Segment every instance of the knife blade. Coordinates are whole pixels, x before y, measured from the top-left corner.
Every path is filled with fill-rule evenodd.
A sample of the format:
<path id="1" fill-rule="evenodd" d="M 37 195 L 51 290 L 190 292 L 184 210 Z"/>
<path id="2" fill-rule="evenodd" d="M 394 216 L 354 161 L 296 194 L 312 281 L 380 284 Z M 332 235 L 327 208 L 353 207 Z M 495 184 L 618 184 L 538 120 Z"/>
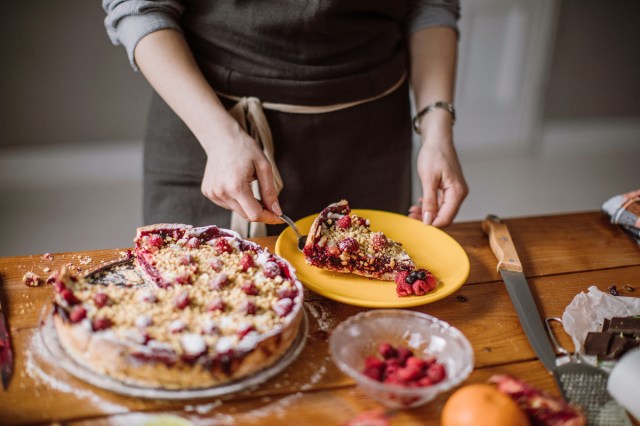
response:
<path id="1" fill-rule="evenodd" d="M 0 299 L 0 372 L 2 380 L 3 389 L 7 390 L 11 378 L 13 373 L 13 356 L 10 338 L 5 319 L 2 307 L 2 303 Z"/>
<path id="2" fill-rule="evenodd" d="M 556 367 L 556 355 L 547 334 L 538 310 L 525 277 L 522 266 L 506 224 L 497 215 L 489 215 L 482 223 L 482 229 L 488 235 L 490 246 L 498 261 L 497 269 L 502 277 L 523 329 L 536 355 L 549 371 L 553 371 Z"/>

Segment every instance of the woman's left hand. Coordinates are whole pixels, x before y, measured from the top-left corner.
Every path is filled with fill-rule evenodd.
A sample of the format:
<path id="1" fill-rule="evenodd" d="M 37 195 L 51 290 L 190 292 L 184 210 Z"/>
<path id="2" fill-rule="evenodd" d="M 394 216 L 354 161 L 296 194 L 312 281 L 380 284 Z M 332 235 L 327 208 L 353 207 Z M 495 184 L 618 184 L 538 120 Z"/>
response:
<path id="1" fill-rule="evenodd" d="M 468 192 L 468 187 L 463 175 L 461 166 L 453 143 L 451 125 L 431 126 L 428 131 L 423 131 L 422 145 L 419 151 L 417 159 L 417 170 L 423 190 L 423 194 L 416 205 L 410 207 L 409 216 L 435 226 L 444 227 L 451 224 Z M 429 118 L 438 119 L 434 117 L 440 113 L 449 114 L 443 111 L 435 111 L 434 116 Z"/>

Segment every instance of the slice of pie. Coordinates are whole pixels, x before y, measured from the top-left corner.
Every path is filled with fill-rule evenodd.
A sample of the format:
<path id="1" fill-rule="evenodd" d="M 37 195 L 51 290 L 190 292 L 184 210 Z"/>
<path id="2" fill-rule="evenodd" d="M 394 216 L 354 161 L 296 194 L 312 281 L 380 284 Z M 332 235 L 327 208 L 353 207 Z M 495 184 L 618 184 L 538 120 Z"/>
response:
<path id="1" fill-rule="evenodd" d="M 422 295 L 436 287 L 436 278 L 425 269 L 419 269 L 400 243 L 389 238 L 382 232 L 372 232 L 369 219 L 352 214 L 347 200 L 342 200 L 326 207 L 313 222 L 303 251 L 307 264 L 330 271 L 358 274 L 365 277 L 388 281 L 396 281 L 397 292 L 399 296 Z"/>
<path id="2" fill-rule="evenodd" d="M 235 232 L 212 226 L 198 228 L 177 224 L 159 224 L 138 229 L 135 241 L 135 262 L 145 282 L 130 285 L 96 284 L 85 278 L 75 276 L 65 269 L 60 271 L 54 284 L 54 325 L 61 345 L 74 360 L 94 372 L 135 386 L 171 389 L 207 388 L 240 379 L 272 365 L 280 359 L 295 340 L 303 314 L 303 291 L 292 267 L 283 259 L 252 242 L 241 239 Z"/>

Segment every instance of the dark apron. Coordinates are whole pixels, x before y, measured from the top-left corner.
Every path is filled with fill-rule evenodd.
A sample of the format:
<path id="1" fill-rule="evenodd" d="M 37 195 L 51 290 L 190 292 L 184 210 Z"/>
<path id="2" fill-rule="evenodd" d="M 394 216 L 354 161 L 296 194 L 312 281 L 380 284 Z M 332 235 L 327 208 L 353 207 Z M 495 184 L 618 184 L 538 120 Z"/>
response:
<path id="1" fill-rule="evenodd" d="M 216 91 L 237 96 L 255 96 L 264 101 L 302 105 L 326 105 L 368 98 L 383 92 L 398 81 L 407 68 L 406 48 L 399 23 L 404 13 L 404 2 L 372 1 L 347 2 L 322 0 L 313 7 L 298 0 L 263 2 L 199 0 L 188 2 L 182 24 L 188 41 L 205 76 Z M 380 99 L 336 112 L 317 114 L 294 114 L 265 110 L 275 145 L 275 159 L 285 184 L 279 198 L 283 212 L 296 219 L 318 212 L 328 204 L 346 198 L 354 208 L 368 208 L 406 213 L 410 204 L 411 188 L 411 131 L 408 86 L 405 82 L 397 91 Z M 217 206 L 202 195 L 200 188 L 206 160 L 205 153 L 191 132 L 158 96 L 154 95 L 150 108 L 144 154 L 144 223 L 177 222 L 198 225 L 213 224 L 229 228 L 230 212 Z M 270 227 L 270 233 L 277 233 L 283 227 Z M 234 101 L 222 100 L 229 109 Z"/>

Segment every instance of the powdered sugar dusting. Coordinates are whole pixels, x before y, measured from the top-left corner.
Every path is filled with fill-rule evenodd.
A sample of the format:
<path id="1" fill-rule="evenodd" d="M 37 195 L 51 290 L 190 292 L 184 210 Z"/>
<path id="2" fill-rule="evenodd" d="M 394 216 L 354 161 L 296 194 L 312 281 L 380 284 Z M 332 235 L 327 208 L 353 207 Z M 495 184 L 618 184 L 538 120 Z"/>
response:
<path id="1" fill-rule="evenodd" d="M 65 379 L 66 373 L 49 361 L 50 355 L 45 346 L 40 336 L 37 332 L 32 338 L 29 344 L 29 350 L 25 352 L 26 364 L 25 371 L 35 382 L 49 387 L 60 392 L 72 394 L 78 398 L 89 401 L 101 411 L 106 414 L 112 414 L 121 413 L 129 411 L 128 407 L 110 402 L 103 399 L 89 390 L 79 389 Z"/>
<path id="2" fill-rule="evenodd" d="M 317 302 L 309 301 L 311 302 L 305 302 L 305 305 L 308 310 L 316 320 L 318 324 L 318 328 L 322 331 L 329 333 L 334 328 L 335 320 L 331 317 L 331 313 L 324 308 L 321 303 Z"/>

